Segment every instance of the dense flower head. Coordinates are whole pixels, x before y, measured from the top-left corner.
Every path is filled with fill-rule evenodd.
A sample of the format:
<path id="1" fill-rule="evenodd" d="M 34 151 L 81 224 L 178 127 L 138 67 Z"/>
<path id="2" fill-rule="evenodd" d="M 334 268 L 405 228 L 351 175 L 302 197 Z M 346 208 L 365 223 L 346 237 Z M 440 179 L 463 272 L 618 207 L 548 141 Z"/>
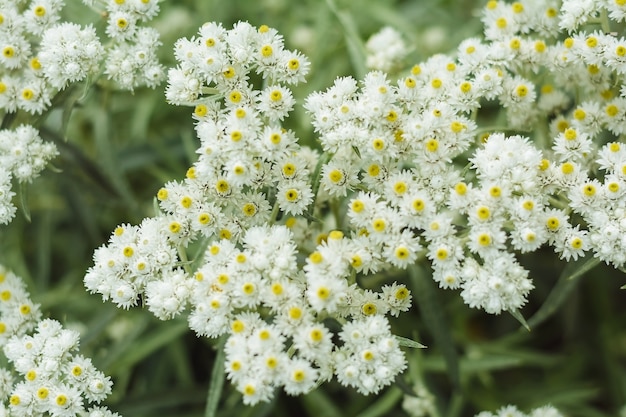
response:
<path id="1" fill-rule="evenodd" d="M 549 405 L 544 406 L 533 409 L 529 413 L 525 413 L 519 410 L 515 405 L 510 405 L 502 407 L 493 413 L 486 411 L 477 414 L 475 417 L 561 417 L 564 415 L 554 407 Z"/>
<path id="2" fill-rule="evenodd" d="M 408 49 L 400 33 L 390 26 L 387 26 L 382 29 L 371 36 L 366 42 L 365 47 L 367 52 L 366 65 L 370 69 L 390 72 L 402 66 L 402 61 L 408 53 Z"/>
<path id="3" fill-rule="evenodd" d="M 162 45 L 159 34 L 156 29 L 142 25 L 153 19 L 160 12 L 160 0 L 131 0 L 127 1 L 107 0 L 83 0 L 84 3 L 100 12 L 106 19 L 106 34 L 111 41 L 107 48 L 104 63 L 104 74 L 121 89 L 130 91 L 143 86 L 154 88 L 165 79 L 165 68 L 159 61 L 157 55 L 157 48 Z"/>
<path id="4" fill-rule="evenodd" d="M 175 46 L 175 54 L 180 66 L 169 70 L 166 98 L 173 104 L 192 104 L 203 97 L 203 88 L 211 87 L 228 96 L 227 104 L 235 106 L 252 105 L 258 100 L 249 88 L 248 75 L 252 70 L 269 81 L 270 87 L 266 90 L 267 98 L 261 102 L 262 113 L 271 118 L 272 112 L 268 113 L 269 109 L 281 109 L 274 118 L 282 119 L 286 111 L 290 110 L 290 91 L 281 85 L 302 82 L 309 69 L 309 60 L 299 52 L 285 49 L 282 36 L 274 29 L 263 26 L 257 29 L 246 22 L 238 22 L 232 29 L 226 30 L 221 24 L 210 22 L 199 28 L 198 36 L 191 39 L 180 38 Z"/>
<path id="5" fill-rule="evenodd" d="M 41 65 L 43 74 L 54 88 L 63 89 L 69 84 L 83 79 L 96 72 L 104 51 L 97 36 L 94 28 L 90 26 L 83 28 L 76 24 L 65 22 L 46 30 L 43 34 L 38 58 Z"/>
<path id="6" fill-rule="evenodd" d="M 9 366 L 0 370 L 0 378 L 2 384 L 0 409 L 7 415 L 17 416 L 33 415 L 76 416 L 88 414 L 95 416 L 118 416 L 102 406 L 89 407 L 89 403 L 99 403 L 111 393 L 112 381 L 95 367 L 90 359 L 77 353 L 79 346 L 79 333 L 65 328 L 58 321 L 51 319 L 42 319 L 39 305 L 31 301 L 24 282 L 17 275 L 0 265 L 0 343 Z"/>
<path id="7" fill-rule="evenodd" d="M 9 1 L 0 3 L 0 108 L 9 114 L 21 109 L 33 115 L 40 114 L 49 109 L 56 94 L 70 85 L 98 75 L 103 72 L 121 88 L 129 90 L 142 86 L 154 87 L 164 80 L 165 70 L 156 57 L 156 48 L 160 47 L 159 35 L 156 30 L 136 24 L 152 19 L 159 10 L 158 0 L 120 2 L 113 0 L 107 2 L 110 9 L 108 35 L 114 41 L 105 48 L 92 25 L 81 26 L 71 22 L 62 21 L 60 13 L 64 5 L 64 0 L 33 0 L 24 5 Z"/>
<path id="8" fill-rule="evenodd" d="M 15 193 L 11 191 L 12 177 L 21 183 L 30 182 L 39 175 L 51 159 L 55 157 L 58 153 L 56 146 L 51 142 L 43 141 L 36 129 L 29 125 L 22 125 L 13 130 L 6 129 L 0 130 L 0 165 L 4 168 L 0 176 L 0 223 L 7 224 L 13 219 L 16 209 L 12 202 L 12 198 Z"/>

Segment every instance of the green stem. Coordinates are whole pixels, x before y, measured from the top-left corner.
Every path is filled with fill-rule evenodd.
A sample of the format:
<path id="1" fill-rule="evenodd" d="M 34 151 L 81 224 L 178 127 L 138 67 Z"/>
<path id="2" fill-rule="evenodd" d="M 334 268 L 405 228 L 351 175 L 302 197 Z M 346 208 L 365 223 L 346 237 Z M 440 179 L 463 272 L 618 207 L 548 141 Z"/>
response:
<path id="1" fill-rule="evenodd" d="M 277 198 L 276 201 L 274 203 L 270 216 L 269 223 L 270 225 L 274 225 L 277 219 L 279 211 L 279 206 Z"/>
<path id="2" fill-rule="evenodd" d="M 403 394 L 402 390 L 397 387 L 392 386 L 381 396 L 378 399 L 374 404 L 369 405 L 366 410 L 356 416 L 358 417 L 378 417 L 387 415 L 402 398 Z"/>
<path id="3" fill-rule="evenodd" d="M 2 119 L 2 122 L 0 126 L 0 129 L 4 130 L 9 128 L 14 120 L 16 119 L 17 113 L 18 112 L 15 112 L 11 113 L 6 113 Z"/>
<path id="4" fill-rule="evenodd" d="M 554 314 L 567 298 L 577 285 L 579 280 L 582 276 L 600 263 L 600 259 L 595 257 L 584 258 L 576 262 L 570 262 L 564 270 L 548 297 L 539 309 L 527 322 L 529 327 L 534 328 Z"/>
<path id="5" fill-rule="evenodd" d="M 187 274 L 191 274 L 190 262 L 189 261 L 186 250 L 185 249 L 182 245 L 178 245 L 177 249 L 178 255 L 181 261 L 180 263 L 183 268 Z"/>
<path id="6" fill-rule="evenodd" d="M 314 172 L 312 178 L 312 188 L 313 200 L 310 204 L 307 212 L 305 216 L 309 218 L 313 217 L 314 207 L 315 209 L 315 204 L 320 185 L 320 179 L 322 168 L 325 164 L 329 162 L 331 158 L 330 154 L 324 152 L 320 157 L 318 161 Z"/>
<path id="7" fill-rule="evenodd" d="M 599 19 L 600 19 L 600 24 L 603 32 L 607 34 L 611 33 L 610 23 L 610 19 L 609 21 L 607 10 L 604 8 L 602 8 Z"/>
<path id="8" fill-rule="evenodd" d="M 215 417 L 216 415 L 224 383 L 225 367 L 224 369 L 225 354 L 224 347 L 226 339 L 224 336 L 217 345 L 217 353 L 213 364 L 208 391 L 204 417 Z"/>
<path id="9" fill-rule="evenodd" d="M 449 323 L 447 322 L 442 309 L 434 283 L 426 271 L 419 266 L 414 264 L 409 266 L 409 274 L 413 289 L 413 293 L 416 299 L 416 303 L 422 315 L 424 321 L 432 335 L 435 343 L 435 347 L 440 350 L 446 364 L 448 376 L 455 392 L 460 391 L 460 380 L 459 357 L 454 345 L 453 339 Z"/>

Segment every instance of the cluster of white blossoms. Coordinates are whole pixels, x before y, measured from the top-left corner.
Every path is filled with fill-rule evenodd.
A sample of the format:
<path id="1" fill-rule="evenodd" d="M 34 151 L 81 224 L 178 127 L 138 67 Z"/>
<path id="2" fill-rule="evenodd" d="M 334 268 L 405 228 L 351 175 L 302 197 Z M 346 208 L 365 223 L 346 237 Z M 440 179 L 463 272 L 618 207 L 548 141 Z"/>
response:
<path id="1" fill-rule="evenodd" d="M 404 59 L 409 51 L 400 33 L 392 27 L 387 26 L 371 36 L 366 42 L 365 47 L 367 53 L 366 60 L 366 67 L 373 70 L 379 70 L 389 72 L 401 68 Z"/>
<path id="2" fill-rule="evenodd" d="M 484 11 L 485 39 L 471 38 L 462 42 L 455 56 L 437 55 L 413 67 L 410 74 L 392 83 L 383 72 L 369 72 L 361 83 L 349 77 L 339 78 L 329 90 L 311 95 L 306 104 L 323 149 L 333 157 L 322 168 L 321 186 L 338 200 L 350 198 L 347 216 L 352 226 L 380 242 L 375 253 L 386 254 L 388 262 L 402 264 L 402 256 L 411 264 L 423 251 L 433 264 L 433 278 L 444 288 L 460 288 L 465 303 L 492 313 L 518 310 L 533 286 L 526 270 L 516 261 L 515 254 L 534 251 L 548 243 L 563 260 L 576 260 L 590 250 L 598 258 L 619 268 L 626 263 L 623 214 L 626 171 L 624 147 L 618 140 L 626 113 L 621 56 L 626 54 L 625 39 L 598 32 L 576 32 L 562 41 L 557 40 L 561 30 L 559 17 L 567 14 L 572 2 L 550 2 L 488 2 Z M 505 110 L 507 123 L 502 129 L 528 131 L 531 126 L 545 126 L 534 138 L 497 132 L 498 126 L 482 129 L 476 124 L 480 106 L 493 101 Z M 532 80 L 541 71 L 543 85 L 535 85 Z M 401 240 L 402 250 L 395 246 Z M 577 96 L 585 98 L 575 103 Z"/>
<path id="3" fill-rule="evenodd" d="M 57 147 L 51 142 L 44 142 L 36 129 L 29 125 L 22 125 L 14 130 L 4 129 L 0 131 L 0 165 L 2 169 L 0 176 L 0 224 L 7 224 L 13 219 L 16 209 L 12 202 L 12 198 L 15 194 L 12 190 L 12 177 L 21 183 L 30 182 L 37 177 L 51 159 L 57 155 Z"/>
<path id="4" fill-rule="evenodd" d="M 102 45 L 94 27 L 61 21 L 60 11 L 64 5 L 64 0 L 0 0 L 0 114 L 3 118 L 3 126 L 8 128 L 0 131 L 0 223 L 7 224 L 13 219 L 16 210 L 11 201 L 15 193 L 11 189 L 12 177 L 21 182 L 29 182 L 39 174 L 49 160 L 57 154 L 56 147 L 51 143 L 42 142 L 36 129 L 28 125 L 10 128 L 16 112 L 23 111 L 36 117 L 49 109 L 56 94 L 71 85 L 104 72 L 122 88 L 129 90 L 142 86 L 154 87 L 164 79 L 165 69 L 157 60 L 156 49 L 160 44 L 158 32 L 153 28 L 141 27 L 135 23 L 153 18 L 159 9 L 157 0 L 139 0 L 135 1 L 113 0 L 107 2 L 107 15 L 111 18 L 109 26 L 116 26 L 118 30 L 107 30 L 107 34 L 112 38 L 111 44 L 106 47 Z"/>
<path id="5" fill-rule="evenodd" d="M 164 80 L 165 74 L 165 67 L 158 61 L 157 48 L 162 45 L 159 34 L 155 28 L 142 26 L 141 23 L 151 21 L 160 11 L 159 0 L 82 0 L 85 4 L 99 11 L 107 20 L 106 33 L 112 41 L 107 47 L 107 57 L 104 63 L 104 73 L 117 84 L 120 88 L 132 91 L 136 88 L 144 86 L 154 88 Z"/>
<path id="6" fill-rule="evenodd" d="M 563 414 L 558 411 L 557 409 L 552 406 L 545 406 L 534 409 L 527 414 L 520 411 L 516 406 L 509 405 L 501 408 L 493 413 L 484 411 L 476 415 L 475 417 L 563 417 Z"/>
<path id="7" fill-rule="evenodd" d="M 58 322 L 52 319 L 42 319 L 39 305 L 32 302 L 22 280 L 13 273 L 0 266 L 0 345 L 10 366 L 0 369 L 0 414 L 4 416 L 46 416 L 69 417 L 77 416 L 90 417 L 120 417 L 103 406 L 93 405 L 86 407 L 88 403 L 99 403 L 111 393 L 112 381 L 95 367 L 90 359 L 76 353 L 79 346 L 79 333 L 66 329 Z"/>
<path id="8" fill-rule="evenodd" d="M 99 74 L 102 64 L 106 75 L 124 89 L 131 90 L 140 86 L 154 87 L 164 80 L 165 69 L 157 60 L 156 49 L 160 44 L 158 32 L 154 29 L 139 26 L 135 22 L 150 20 L 158 11 L 158 0 L 146 0 L 126 1 L 112 0 L 106 2 L 109 19 L 107 33 L 113 42 L 105 48 L 91 25 L 83 27 L 74 23 L 61 21 L 60 13 L 64 4 L 64 0 L 0 0 L 0 109 L 9 114 L 21 110 L 33 114 L 40 114 L 50 107 L 52 97 L 69 85 Z"/>
<path id="9" fill-rule="evenodd" d="M 179 39 L 174 47 L 178 66 L 169 70 L 166 97 L 172 104 L 196 106 L 193 115 L 199 141 L 198 158 L 182 181 L 169 181 L 157 194 L 160 213 L 137 226 L 121 225 L 97 252 L 84 280 L 87 288 L 127 309 L 142 301 L 159 319 L 171 319 L 188 309 L 189 326 L 200 336 L 216 337 L 226 334 L 226 373 L 248 404 L 270 400 L 278 387 L 290 394 L 304 394 L 334 375 L 340 383 L 365 394 L 376 393 L 405 368 L 404 355 L 386 319 L 410 308 L 410 292 L 403 283 L 387 282 L 377 291 L 366 286 L 367 275 L 402 270 L 425 260 L 433 266 L 433 279 L 443 288 L 458 289 L 466 304 L 493 314 L 519 312 L 534 284 L 516 256 L 550 245 L 562 260 L 576 260 L 589 254 L 618 268 L 626 263 L 625 215 L 626 147 L 618 141 L 626 125 L 626 88 L 622 86 L 626 40 L 609 34 L 608 28 L 590 33 L 578 29 L 588 16 L 575 14 L 576 2 L 532 1 L 509 3 L 489 0 L 484 10 L 485 37 L 461 41 L 456 54 L 432 56 L 395 81 L 378 69 L 367 74 L 362 81 L 340 76 L 328 90 L 311 94 L 305 101 L 322 153 L 299 144 L 295 133 L 281 125 L 296 103 L 288 85 L 303 81 L 310 64 L 301 53 L 285 49 L 282 37 L 272 28 L 239 22 L 230 30 L 217 23 L 206 23 L 192 39 Z M 606 4 L 599 11 L 621 23 L 618 4 Z M 481 128 L 486 119 L 506 124 Z M 384 48 L 375 36 L 368 48 Z M 396 34 L 380 34 L 381 39 L 397 38 Z"/>
<path id="10" fill-rule="evenodd" d="M 291 395 L 304 394 L 335 375 L 340 383 L 364 393 L 375 393 L 387 385 L 406 367 L 404 354 L 392 333 L 386 315 L 397 315 L 410 307 L 411 297 L 406 285 L 387 283 L 376 292 L 356 285 L 356 272 L 382 264 L 366 235 L 348 235 L 324 223 L 309 224 L 308 219 L 321 214 L 322 198 L 314 205 L 317 152 L 299 145 L 294 133 L 280 125 L 296 102 L 288 85 L 303 81 L 310 63 L 301 53 L 285 49 L 282 37 L 272 28 L 239 22 L 231 30 L 211 22 L 201 27 L 196 38 L 179 40 L 174 48 L 180 66 L 170 70 L 166 96 L 171 103 L 195 105 L 193 116 L 200 143 L 198 161 L 188 170 L 185 180 L 168 182 L 156 195 L 162 213 L 135 226 L 123 225 L 114 230 L 108 245 L 100 247 L 94 255 L 94 264 L 85 277 L 86 287 L 125 308 L 142 301 L 159 319 L 171 319 L 188 308 L 189 325 L 198 335 L 212 337 L 227 335 L 225 371 L 247 405 L 270 400 L 279 388 Z M 186 249 L 199 245 L 203 253 L 191 269 Z M 251 81 L 253 71 L 262 79 L 260 88 Z M 318 241 L 311 244 L 313 231 L 318 233 Z M 333 339 L 335 326 L 339 331 L 337 340 Z"/>
<path id="11" fill-rule="evenodd" d="M 0 109 L 7 113 L 13 113 L 20 109 L 32 114 L 40 114 L 51 105 L 51 98 L 61 89 L 65 88 L 68 82 L 75 82 L 84 78 L 96 68 L 103 54 L 103 49 L 93 28 L 89 26 L 84 28 L 70 23 L 59 23 L 61 9 L 64 4 L 63 0 L 36 0 L 30 1 L 1 0 L 0 5 Z"/>

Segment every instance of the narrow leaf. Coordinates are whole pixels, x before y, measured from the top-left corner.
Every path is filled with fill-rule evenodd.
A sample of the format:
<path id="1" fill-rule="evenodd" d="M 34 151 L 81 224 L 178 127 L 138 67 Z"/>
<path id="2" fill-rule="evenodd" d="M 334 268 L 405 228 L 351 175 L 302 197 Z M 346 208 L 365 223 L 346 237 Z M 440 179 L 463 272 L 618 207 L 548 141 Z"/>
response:
<path id="1" fill-rule="evenodd" d="M 516 309 L 509 311 L 512 316 L 519 321 L 522 326 L 528 331 L 529 331 L 530 333 L 531 329 L 523 316 L 519 310 L 520 309 Z"/>
<path id="2" fill-rule="evenodd" d="M 320 183 L 320 179 L 322 168 L 325 164 L 329 162 L 331 158 L 330 154 L 325 152 L 319 158 L 315 169 L 313 175 L 312 184 L 313 184 L 312 188 L 313 200 L 310 204 L 307 211 L 303 213 L 304 217 L 312 221 L 319 222 L 319 220 L 314 218 L 313 214 L 315 206 L 315 202 L 319 189 Z"/>
<path id="3" fill-rule="evenodd" d="M 460 388 L 459 358 L 454 345 L 453 340 L 449 326 L 445 319 L 440 301 L 433 281 L 418 265 L 411 265 L 409 269 L 410 276 L 414 289 L 413 293 L 416 299 L 418 307 L 422 315 L 423 319 L 433 336 L 436 345 L 441 351 L 445 361 L 448 375 L 452 384 L 457 392 Z"/>
<path id="4" fill-rule="evenodd" d="M 334 0 L 327 0 L 326 2 L 329 8 L 339 21 L 343 29 L 349 56 L 355 72 L 355 74 L 359 79 L 364 77 L 367 71 L 366 64 L 366 54 L 364 44 L 358 32 L 357 26 L 351 14 L 345 11 L 339 10 Z"/>
<path id="5" fill-rule="evenodd" d="M 534 328 L 554 314 L 565 301 L 577 285 L 580 277 L 600 263 L 600 259 L 593 257 L 586 257 L 570 263 L 566 266 L 555 285 L 543 304 L 537 311 L 528 321 L 528 326 Z"/>
<path id="6" fill-rule="evenodd" d="M 379 417 L 389 415 L 391 411 L 395 406 L 403 397 L 403 391 L 397 387 L 392 386 L 372 404 L 368 405 L 364 411 L 357 415 L 357 417 Z"/>
<path id="7" fill-rule="evenodd" d="M 324 390 L 314 390 L 300 397 L 302 402 L 305 406 L 310 415 L 315 415 L 329 417 L 343 417 L 345 414 L 345 410 L 341 410 L 336 404 L 335 401 L 328 397 Z"/>
<path id="8" fill-rule="evenodd" d="M 144 337 L 136 340 L 129 349 L 124 352 L 124 353 L 115 364 L 111 366 L 111 373 L 118 369 L 126 369 L 130 368 L 135 364 L 141 361 L 151 354 L 179 337 L 188 330 L 188 325 L 186 321 L 182 321 L 160 326 Z"/>
<path id="9" fill-rule="evenodd" d="M 397 336 L 395 336 L 400 346 L 423 349 L 428 347 L 420 343 L 404 337 L 396 335 Z"/>
<path id="10" fill-rule="evenodd" d="M 214 361 L 211 374 L 204 416 L 207 417 L 215 417 L 218 407 L 224 383 L 225 370 L 224 366 L 225 356 L 224 346 L 226 338 L 223 338 L 217 346 L 217 354 Z"/>
<path id="11" fill-rule="evenodd" d="M 28 183 L 20 182 L 19 187 L 18 195 L 19 193 L 20 203 L 21 209 L 26 220 L 30 223 L 31 221 L 30 209 L 29 208 L 27 194 Z"/>
<path id="12" fill-rule="evenodd" d="M 79 100 L 84 93 L 79 91 L 75 91 L 68 96 L 64 102 L 63 106 L 61 126 L 61 133 L 65 141 L 67 141 L 68 137 L 66 133 L 69 123 L 70 118 L 75 107 L 76 107 Z"/>

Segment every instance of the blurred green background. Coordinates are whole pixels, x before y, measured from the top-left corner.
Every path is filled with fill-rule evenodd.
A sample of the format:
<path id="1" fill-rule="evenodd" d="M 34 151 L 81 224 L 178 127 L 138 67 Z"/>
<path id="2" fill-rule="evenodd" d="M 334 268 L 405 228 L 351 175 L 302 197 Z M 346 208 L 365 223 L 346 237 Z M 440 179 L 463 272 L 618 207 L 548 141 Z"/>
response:
<path id="1" fill-rule="evenodd" d="M 66 134 L 62 135 L 62 110 L 52 111 L 43 126 L 42 137 L 56 142 L 61 154 L 53 163 L 59 173 L 49 169 L 22 191 L 30 213 L 30 222 L 20 212 L 10 225 L 0 227 L 0 262 L 26 279 L 32 296 L 49 315 L 82 332 L 82 349 L 116 384 L 107 405 L 124 416 L 203 416 L 214 351 L 214 341 L 197 339 L 183 319 L 162 323 L 140 308 L 122 311 L 85 292 L 82 280 L 95 248 L 105 243 L 118 223 L 138 224 L 144 217 L 153 215 L 153 196 L 165 181 L 182 178 L 195 158 L 196 141 L 189 109 L 166 104 L 163 85 L 154 90 L 139 89 L 132 94 L 96 86 L 72 113 Z M 469 416 L 512 403 L 524 410 L 550 403 L 560 408 L 565 414 L 578 417 L 615 417 L 626 402 L 626 339 L 622 274 L 602 265 L 573 280 L 558 279 L 581 267 L 584 261 L 568 266 L 547 249 L 519 259 L 531 271 L 536 287 L 523 314 L 531 320 L 532 331 L 525 331 L 511 315 L 493 316 L 466 307 L 456 291 L 440 291 L 429 277 L 428 265 L 418 277 L 389 277 L 409 283 L 417 306 L 393 322 L 396 333 L 428 345 L 428 349 L 406 351 L 411 367 L 397 384 L 372 397 L 364 397 L 333 382 L 308 395 L 294 398 L 281 394 L 271 403 L 246 408 L 230 385 L 226 382 L 217 416 L 408 416 L 401 407 L 404 390 L 419 381 L 435 396 L 440 417 Z M 294 93 L 300 104 L 310 92 L 327 88 L 338 75 L 363 75 L 358 49 L 347 40 L 356 33 L 363 41 L 387 24 L 397 28 L 413 48 L 406 62 L 407 68 L 433 54 L 452 52 L 462 39 L 481 34 L 479 14 L 483 1 L 301 0 L 174 0 L 162 2 L 160 15 L 150 24 L 162 33 L 161 59 L 167 66 L 175 65 L 171 47 L 178 38 L 193 36 L 202 22 L 218 21 L 228 28 L 241 19 L 255 25 L 268 24 L 284 35 L 287 47 L 305 52 L 313 64 L 306 84 L 297 87 Z M 70 21 L 93 23 L 102 34 L 104 23 L 77 0 L 68 0 L 64 13 Z M 314 146 L 315 139 L 306 114 L 298 107 L 288 123 L 304 143 Z M 549 297 L 558 311 L 531 319 Z"/>

